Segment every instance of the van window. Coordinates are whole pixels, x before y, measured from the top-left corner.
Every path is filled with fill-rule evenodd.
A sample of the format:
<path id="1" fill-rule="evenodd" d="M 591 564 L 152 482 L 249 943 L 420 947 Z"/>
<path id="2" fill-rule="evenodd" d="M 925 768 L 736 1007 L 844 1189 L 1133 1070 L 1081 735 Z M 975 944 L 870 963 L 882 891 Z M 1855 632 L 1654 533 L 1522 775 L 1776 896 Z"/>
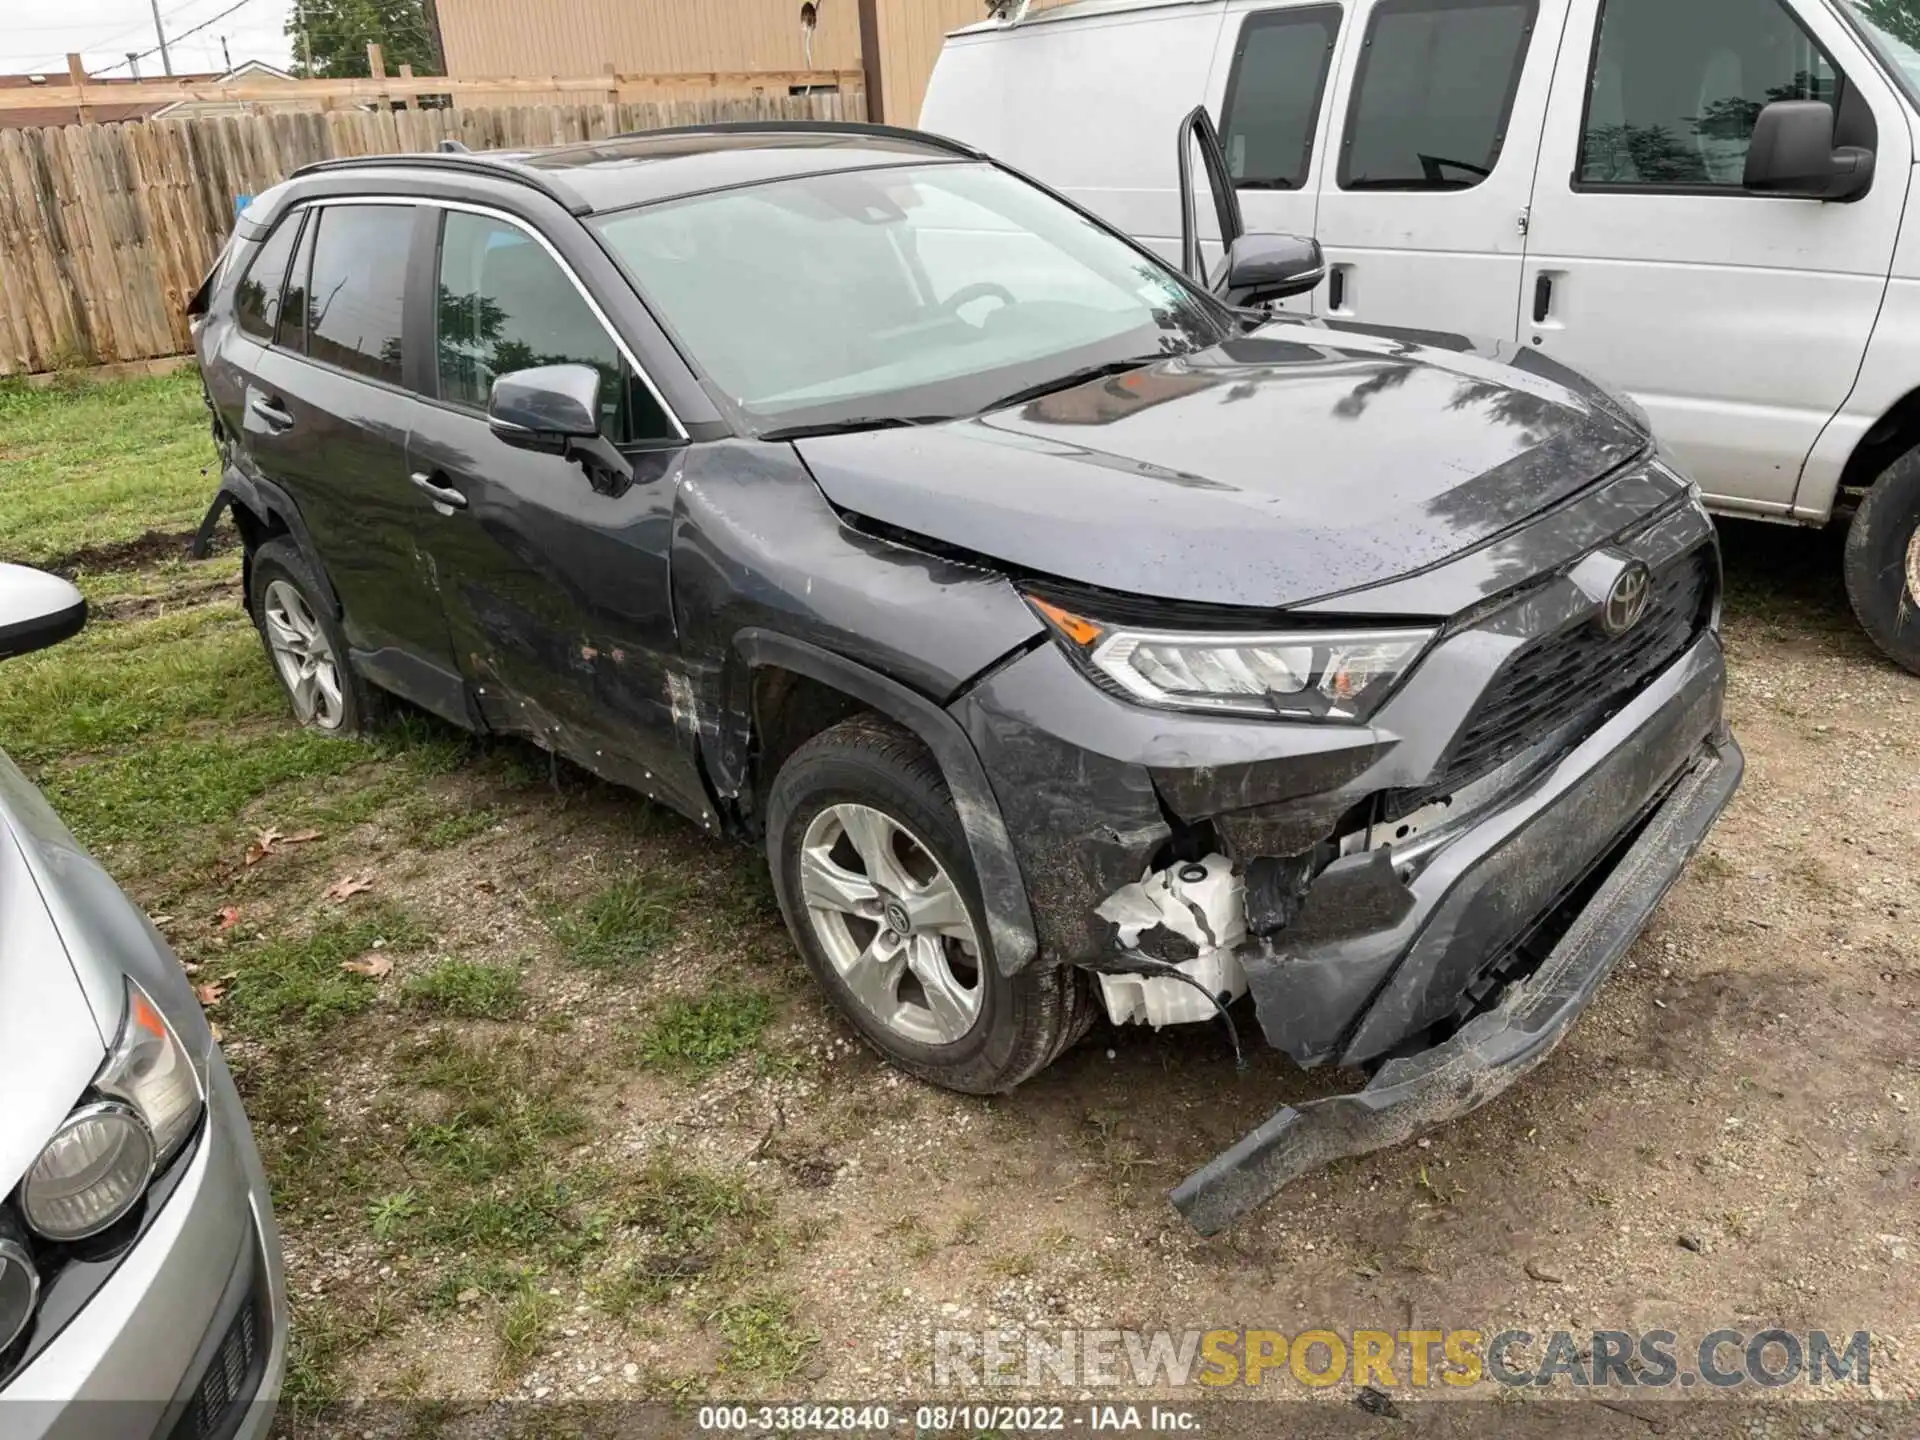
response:
<path id="1" fill-rule="evenodd" d="M 1605 0 L 1590 77 L 1577 180 L 1584 187 L 1667 187 L 1740 189 L 1756 116 L 1774 100 L 1813 99 L 1839 105 L 1839 78 L 1833 63 L 1776 0 L 1691 0 L 1679 6 L 1669 0 Z"/>
<path id="2" fill-rule="evenodd" d="M 1498 160 L 1536 16 L 1533 0 L 1385 0 L 1373 10 L 1355 77 L 1337 178 L 1343 190 L 1459 190 L 1473 187 L 1490 174 Z"/>
<path id="3" fill-rule="evenodd" d="M 631 375 L 614 340 L 561 267 L 533 237 L 513 223 L 455 210 L 446 214 L 442 233 L 437 310 L 436 370 L 441 400 L 484 411 L 496 377 L 516 370 L 545 365 L 586 364 L 602 372 L 600 431 L 615 444 L 668 437 L 672 429 L 644 384 Z"/>
<path id="4" fill-rule="evenodd" d="M 1306 181 L 1320 108 L 1342 13 L 1337 5 L 1250 13 L 1242 26 L 1226 90 L 1221 135 L 1231 177 L 1239 188 L 1299 189 Z"/>
<path id="5" fill-rule="evenodd" d="M 309 284 L 307 353 L 311 358 L 394 384 L 402 381 L 402 327 L 404 282 L 415 212 L 412 206 L 340 204 L 316 210 L 317 235 L 314 242 Z"/>
<path id="6" fill-rule="evenodd" d="M 295 212 L 284 217 L 256 254 L 235 293 L 235 316 L 241 330 L 265 342 L 273 341 L 281 304 L 283 287 L 292 251 L 300 230 L 302 212 Z"/>

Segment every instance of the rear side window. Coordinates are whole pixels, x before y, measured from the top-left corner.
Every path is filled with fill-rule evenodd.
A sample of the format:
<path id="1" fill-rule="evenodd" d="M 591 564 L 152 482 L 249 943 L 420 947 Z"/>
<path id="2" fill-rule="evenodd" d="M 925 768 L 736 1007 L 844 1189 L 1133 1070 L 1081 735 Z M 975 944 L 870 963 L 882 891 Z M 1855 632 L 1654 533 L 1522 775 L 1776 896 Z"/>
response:
<path id="1" fill-rule="evenodd" d="M 307 292 L 307 353 L 311 358 L 396 385 L 401 383 L 404 281 L 415 211 L 412 206 L 359 205 L 345 204 L 318 208 L 309 228 L 316 226 Z"/>
<path id="2" fill-rule="evenodd" d="M 1776 100 L 1822 100 L 1841 110 L 1842 81 L 1832 61 L 1776 0 L 1605 0 L 1594 57 L 1577 176 L 1582 186 L 1741 188 L 1752 133 L 1761 108 Z"/>
<path id="3" fill-rule="evenodd" d="M 287 280 L 280 309 L 279 341 L 284 348 L 305 352 L 309 309 L 308 299 L 309 289 L 308 283 L 317 224 L 307 223 L 301 228 L 299 242 Z"/>
<path id="4" fill-rule="evenodd" d="M 1319 113 L 1342 13 L 1338 5 L 1257 12 L 1246 17 L 1236 48 L 1223 108 L 1222 142 L 1231 175 L 1239 188 L 1298 189 L 1306 182 Z"/>
<path id="5" fill-rule="evenodd" d="M 1536 17 L 1533 0 L 1385 0 L 1372 13 L 1355 77 L 1338 172 L 1338 184 L 1345 190 L 1454 190 L 1471 188 L 1490 174 L 1498 160 Z"/>
<path id="6" fill-rule="evenodd" d="M 671 426 L 643 383 L 631 374 L 615 342 L 572 280 L 540 243 L 514 224 L 480 215 L 450 210 L 445 217 L 440 251 L 436 362 L 440 398 L 452 404 L 483 411 L 497 376 L 529 367 L 573 363 L 592 365 L 601 372 L 601 431 L 616 444 L 668 437 Z"/>
<path id="7" fill-rule="evenodd" d="M 272 342 L 280 311 L 284 282 L 303 216 L 297 212 L 284 217 L 257 252 L 235 291 L 235 316 L 241 329 L 264 342 Z"/>

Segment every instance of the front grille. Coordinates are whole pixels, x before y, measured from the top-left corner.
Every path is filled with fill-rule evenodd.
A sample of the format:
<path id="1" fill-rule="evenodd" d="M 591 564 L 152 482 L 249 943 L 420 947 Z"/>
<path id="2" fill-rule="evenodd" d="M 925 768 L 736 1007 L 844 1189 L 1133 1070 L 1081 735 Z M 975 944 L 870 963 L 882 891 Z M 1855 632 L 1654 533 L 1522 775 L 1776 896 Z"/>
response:
<path id="1" fill-rule="evenodd" d="M 1710 622 L 1717 569 L 1711 547 L 1702 547 L 1669 563 L 1655 578 L 1654 592 L 1642 620 L 1623 635 L 1610 635 L 1591 620 L 1531 641 L 1509 658 L 1479 702 L 1442 765 L 1442 774 L 1421 792 L 1428 797 L 1446 793 L 1489 773 L 1546 735 L 1584 720 L 1587 730 L 1618 709 L 1684 650 Z"/>
<path id="2" fill-rule="evenodd" d="M 264 1359 L 263 1319 L 257 1313 L 256 1297 L 250 1297 L 237 1313 L 208 1364 L 200 1382 L 169 1435 L 169 1440 L 212 1440 L 233 1433 L 239 1414 L 258 1391 Z"/>

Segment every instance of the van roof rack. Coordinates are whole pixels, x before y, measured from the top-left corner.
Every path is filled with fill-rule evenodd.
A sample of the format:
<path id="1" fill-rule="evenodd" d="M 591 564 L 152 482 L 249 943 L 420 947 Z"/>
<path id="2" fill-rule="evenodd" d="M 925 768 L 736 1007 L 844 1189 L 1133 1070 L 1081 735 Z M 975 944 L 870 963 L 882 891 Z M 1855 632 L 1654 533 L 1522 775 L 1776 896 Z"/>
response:
<path id="1" fill-rule="evenodd" d="M 1040 23 L 1070 20 L 1159 8 L 1172 8 L 1190 5 L 1220 4 L 1223 0 L 1065 0 L 1058 4 L 1036 4 L 1034 0 L 1012 0 L 1007 4 L 996 7 L 987 19 L 959 28 L 954 34 L 979 34 Z"/>

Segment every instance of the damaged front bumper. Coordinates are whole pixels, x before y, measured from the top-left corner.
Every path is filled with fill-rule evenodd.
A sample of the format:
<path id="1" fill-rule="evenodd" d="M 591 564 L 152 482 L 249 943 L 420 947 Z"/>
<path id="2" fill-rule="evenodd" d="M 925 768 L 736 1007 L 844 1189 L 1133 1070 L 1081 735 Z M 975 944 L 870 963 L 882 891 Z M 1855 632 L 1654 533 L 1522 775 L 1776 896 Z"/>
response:
<path id="1" fill-rule="evenodd" d="M 1735 791 L 1743 769 L 1742 753 L 1730 736 L 1707 743 L 1617 859 L 1559 941 L 1531 975 L 1510 985 L 1492 1007 L 1469 1021 L 1454 1036 L 1423 1052 L 1384 1063 L 1364 1090 L 1284 1108 L 1173 1189 L 1169 1199 L 1196 1230 L 1213 1235 L 1267 1199 L 1290 1180 L 1338 1158 L 1401 1143 L 1423 1130 L 1481 1107 L 1540 1063 L 1564 1035 L 1642 928 Z"/>

